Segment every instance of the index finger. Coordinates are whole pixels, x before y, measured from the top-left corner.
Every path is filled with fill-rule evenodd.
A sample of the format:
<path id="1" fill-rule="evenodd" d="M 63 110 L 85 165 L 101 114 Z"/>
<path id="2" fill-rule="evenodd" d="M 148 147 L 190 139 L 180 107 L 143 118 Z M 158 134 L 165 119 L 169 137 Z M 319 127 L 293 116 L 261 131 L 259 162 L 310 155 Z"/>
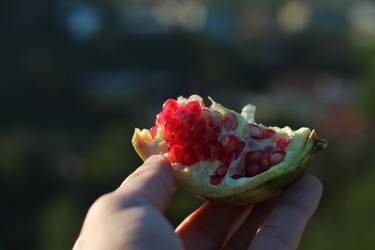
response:
<path id="1" fill-rule="evenodd" d="M 115 192 L 124 198 L 124 200 L 138 200 L 144 201 L 156 208 L 161 212 L 165 211 L 174 192 L 174 180 L 172 168 L 166 159 L 159 155 L 155 155 L 148 158 L 139 168 L 126 178 L 119 188 Z"/>

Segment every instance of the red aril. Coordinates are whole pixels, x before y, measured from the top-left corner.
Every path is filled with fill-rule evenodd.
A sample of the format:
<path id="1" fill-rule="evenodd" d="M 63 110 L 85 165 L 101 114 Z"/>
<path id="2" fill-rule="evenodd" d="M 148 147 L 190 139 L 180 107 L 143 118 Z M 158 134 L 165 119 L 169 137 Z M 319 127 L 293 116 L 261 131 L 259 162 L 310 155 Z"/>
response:
<path id="1" fill-rule="evenodd" d="M 285 151 L 278 150 L 280 151 L 277 151 L 270 153 L 269 159 L 271 167 L 272 166 L 273 166 L 283 161 L 285 156 Z"/>
<path id="2" fill-rule="evenodd" d="M 178 108 L 179 106 L 176 100 L 172 99 L 168 99 L 163 105 L 163 111 L 167 110 L 173 112 L 175 112 Z"/>
<path id="3" fill-rule="evenodd" d="M 157 127 L 155 126 L 151 128 L 150 131 L 152 138 L 153 140 L 155 138 L 157 131 Z"/>
<path id="4" fill-rule="evenodd" d="M 232 113 L 228 113 L 222 118 L 221 123 L 225 128 L 225 129 L 229 131 L 234 130 L 237 128 L 238 124 L 238 119 L 236 115 Z"/>
<path id="5" fill-rule="evenodd" d="M 197 139 L 201 138 L 204 133 L 206 129 L 206 124 L 203 122 L 199 122 L 195 124 L 194 124 L 191 130 L 191 134 L 193 138 L 197 138 Z"/>
<path id="6" fill-rule="evenodd" d="M 186 105 L 186 110 L 191 114 L 195 116 L 197 120 L 201 120 L 200 119 L 202 115 L 202 111 L 200 102 L 192 101 L 190 102 Z"/>
<path id="7" fill-rule="evenodd" d="M 281 138 L 277 141 L 277 147 L 281 149 L 285 149 L 292 141 L 289 137 L 285 136 Z"/>
<path id="8" fill-rule="evenodd" d="M 170 146 L 168 150 L 170 157 L 171 161 L 174 162 L 181 162 L 184 152 L 183 146 L 178 144 L 174 144 Z"/>
<path id="9" fill-rule="evenodd" d="M 215 175 L 221 176 L 225 176 L 228 170 L 228 166 L 222 165 L 224 166 L 221 166 L 217 169 L 215 173 L 217 174 Z"/>

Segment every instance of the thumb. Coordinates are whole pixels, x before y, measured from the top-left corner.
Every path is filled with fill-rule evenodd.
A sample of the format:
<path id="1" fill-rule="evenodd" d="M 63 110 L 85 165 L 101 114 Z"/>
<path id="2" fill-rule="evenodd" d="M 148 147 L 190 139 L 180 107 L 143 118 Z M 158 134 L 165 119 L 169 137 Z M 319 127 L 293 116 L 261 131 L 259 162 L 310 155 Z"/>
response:
<path id="1" fill-rule="evenodd" d="M 125 197 L 129 198 L 140 199 L 145 201 L 157 209 L 162 212 L 167 208 L 174 191 L 174 180 L 172 168 L 166 159 L 159 155 L 155 155 L 148 158 L 139 168 L 126 178 L 119 188 L 114 192 L 121 193 Z"/>

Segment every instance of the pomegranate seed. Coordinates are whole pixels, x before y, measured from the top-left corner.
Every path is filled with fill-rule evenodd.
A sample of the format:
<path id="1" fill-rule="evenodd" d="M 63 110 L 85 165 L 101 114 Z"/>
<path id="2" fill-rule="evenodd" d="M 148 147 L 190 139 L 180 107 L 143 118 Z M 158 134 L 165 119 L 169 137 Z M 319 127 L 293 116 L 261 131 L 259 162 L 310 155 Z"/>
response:
<path id="1" fill-rule="evenodd" d="M 218 125 L 219 127 L 220 122 L 222 118 L 222 117 L 221 113 L 217 112 L 218 111 L 213 111 L 211 114 L 211 115 L 208 120 L 209 121 L 208 124 L 209 127 L 216 128 Z"/>
<path id="2" fill-rule="evenodd" d="M 240 141 L 237 143 L 237 150 L 242 151 L 246 144 L 244 143 L 246 142 Z"/>
<path id="3" fill-rule="evenodd" d="M 245 166 L 245 176 L 247 177 L 251 177 L 256 175 L 260 173 L 261 173 L 261 166 L 257 163 L 253 163 L 255 162 L 247 164 Z"/>
<path id="4" fill-rule="evenodd" d="M 193 101 L 191 102 L 190 102 L 186 105 L 186 109 L 189 113 L 193 115 L 199 120 L 202 115 L 201 104 L 200 106 L 199 102 Z"/>
<path id="5" fill-rule="evenodd" d="M 262 137 L 263 139 L 270 138 L 276 134 L 276 133 L 275 131 L 271 129 L 266 129 L 268 130 L 263 130 L 263 135 Z"/>
<path id="6" fill-rule="evenodd" d="M 180 108 L 176 110 L 174 114 L 174 118 L 181 121 L 185 118 L 184 117 L 188 115 L 188 112 L 184 109 L 186 108 L 181 107 Z"/>
<path id="7" fill-rule="evenodd" d="M 182 123 L 189 128 L 191 128 L 194 124 L 196 120 L 194 115 L 190 114 L 186 115 L 182 120 Z"/>
<path id="8" fill-rule="evenodd" d="M 194 138 L 198 138 L 202 137 L 202 136 L 206 129 L 206 126 L 204 122 L 199 122 L 197 123 L 193 126 L 191 131 L 192 135 Z"/>
<path id="9" fill-rule="evenodd" d="M 197 156 L 199 160 L 208 160 L 210 157 L 210 149 L 208 144 L 203 142 L 199 142 L 199 143 L 193 145 L 193 147 Z"/>
<path id="10" fill-rule="evenodd" d="M 156 118 L 156 126 L 164 126 L 164 122 L 169 119 L 172 119 L 173 117 L 173 116 L 172 112 L 171 112 L 167 110 L 165 111 L 163 111 L 158 114 Z"/>
<path id="11" fill-rule="evenodd" d="M 157 128 L 159 128 L 155 126 L 151 128 L 150 132 L 152 139 L 154 139 L 157 133 Z"/>
<path id="12" fill-rule="evenodd" d="M 188 128 L 186 126 L 182 125 L 181 125 L 177 127 L 174 134 L 174 141 L 177 143 L 183 143 L 185 139 L 189 137 L 190 132 Z"/>
<path id="13" fill-rule="evenodd" d="M 209 122 L 211 118 L 211 111 L 208 109 L 206 108 L 202 110 L 202 117 L 206 123 L 207 124 L 209 124 Z"/>
<path id="14" fill-rule="evenodd" d="M 185 150 L 183 156 L 182 154 L 181 162 L 183 165 L 188 166 L 194 165 L 194 164 L 198 162 L 198 160 L 197 156 L 193 150 Z"/>
<path id="15" fill-rule="evenodd" d="M 188 99 L 188 101 L 191 101 L 189 102 L 194 101 L 200 103 L 203 107 L 204 105 L 203 100 L 200 96 L 196 95 L 191 95 Z"/>
<path id="16" fill-rule="evenodd" d="M 268 154 L 267 154 L 262 157 L 264 158 L 262 158 L 260 163 L 262 168 L 262 171 L 266 171 L 270 166 L 270 158 Z"/>
<path id="17" fill-rule="evenodd" d="M 173 162 L 181 162 L 182 157 L 184 153 L 184 149 L 182 145 L 176 144 L 174 144 L 170 146 L 168 150 L 170 159 Z"/>
<path id="18" fill-rule="evenodd" d="M 214 160 L 220 160 L 223 156 L 224 151 L 222 146 L 220 143 L 216 142 L 213 142 L 215 143 L 209 145 L 209 146 L 211 157 Z"/>
<path id="19" fill-rule="evenodd" d="M 181 126 L 181 122 L 175 119 L 170 119 L 165 121 L 165 140 L 168 142 L 170 142 L 173 138 L 175 134 L 177 127 Z"/>
<path id="20" fill-rule="evenodd" d="M 203 135 L 203 139 L 207 141 L 208 142 L 215 142 L 217 139 L 218 135 L 216 131 L 212 129 L 207 128 L 204 133 Z"/>
<path id="21" fill-rule="evenodd" d="M 219 167 L 216 171 L 216 173 L 215 171 L 216 175 L 221 176 L 225 176 L 228 170 L 228 166 L 222 165 L 224 166 Z"/>
<path id="22" fill-rule="evenodd" d="M 229 131 L 234 130 L 237 128 L 238 124 L 238 119 L 236 115 L 232 113 L 227 113 L 222 119 L 221 124 L 223 124 L 225 128 Z"/>
<path id="23" fill-rule="evenodd" d="M 242 151 L 242 150 L 245 145 L 245 143 L 237 138 L 235 135 L 226 135 L 221 141 L 221 143 L 223 146 L 226 152 Z"/>
<path id="24" fill-rule="evenodd" d="M 275 147 L 271 146 L 273 145 L 269 145 L 264 148 L 265 152 L 269 153 L 275 150 Z"/>
<path id="25" fill-rule="evenodd" d="M 253 124 L 249 124 L 245 127 L 244 131 L 245 135 L 249 136 L 255 139 L 262 139 L 263 134 L 262 129 L 258 126 Z"/>
<path id="26" fill-rule="evenodd" d="M 277 165 L 279 163 L 283 161 L 285 156 L 285 152 L 283 151 L 276 151 L 272 153 L 271 153 L 269 157 L 271 167 L 272 166 Z"/>
<path id="27" fill-rule="evenodd" d="M 284 149 L 292 142 L 291 138 L 290 138 L 286 136 L 281 138 L 277 141 L 277 147 L 280 149 Z"/>
<path id="28" fill-rule="evenodd" d="M 222 162 L 227 165 L 230 165 L 230 163 L 238 158 L 241 152 L 239 151 L 234 152 L 228 153 L 223 157 Z"/>
<path id="29" fill-rule="evenodd" d="M 210 177 L 210 181 L 211 185 L 216 185 L 220 184 L 223 178 L 222 176 L 212 175 Z"/>
<path id="30" fill-rule="evenodd" d="M 264 154 L 264 151 L 262 150 L 254 150 L 256 151 L 251 151 L 246 154 L 245 157 L 245 163 L 247 164 L 253 162 L 260 162 L 260 161 L 262 158 Z"/>
<path id="31" fill-rule="evenodd" d="M 163 110 L 167 110 L 173 112 L 174 112 L 178 109 L 179 105 L 176 100 L 172 99 L 169 99 L 165 102 L 164 102 L 162 110 L 165 111 Z"/>

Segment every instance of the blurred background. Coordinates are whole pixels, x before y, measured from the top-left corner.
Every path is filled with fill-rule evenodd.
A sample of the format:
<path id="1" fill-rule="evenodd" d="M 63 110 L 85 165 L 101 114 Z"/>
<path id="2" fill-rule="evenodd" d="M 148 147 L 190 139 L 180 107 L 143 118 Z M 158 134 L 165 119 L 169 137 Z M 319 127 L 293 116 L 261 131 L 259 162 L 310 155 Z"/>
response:
<path id="1" fill-rule="evenodd" d="M 304 126 L 316 128 L 319 135 L 329 141 L 329 146 L 314 162 L 311 171 L 321 179 L 325 188 L 320 207 L 307 228 L 299 249 L 374 249 L 375 221 L 375 175 L 374 132 L 375 98 L 375 5 L 374 1 L 350 0 L 313 1 L 279 0 L 245 1 L 199 0 L 106 0 L 81 1 L 65 0 L 21 0 L 0 2 L 1 37 L 0 42 L 0 99 L 1 105 L 0 128 L 0 187 L 3 196 L 0 208 L 0 249 L 71 249 L 78 234 L 86 212 L 92 202 L 99 196 L 116 188 L 141 162 L 130 143 L 134 127 L 150 128 L 164 100 L 182 95 L 187 96 L 195 93 L 205 97 L 210 96 L 236 111 L 249 102 L 257 105 L 257 121 L 267 125 L 290 126 L 295 129 Z M 178 191 L 167 213 L 168 218 L 174 226 L 203 202 Z"/>

